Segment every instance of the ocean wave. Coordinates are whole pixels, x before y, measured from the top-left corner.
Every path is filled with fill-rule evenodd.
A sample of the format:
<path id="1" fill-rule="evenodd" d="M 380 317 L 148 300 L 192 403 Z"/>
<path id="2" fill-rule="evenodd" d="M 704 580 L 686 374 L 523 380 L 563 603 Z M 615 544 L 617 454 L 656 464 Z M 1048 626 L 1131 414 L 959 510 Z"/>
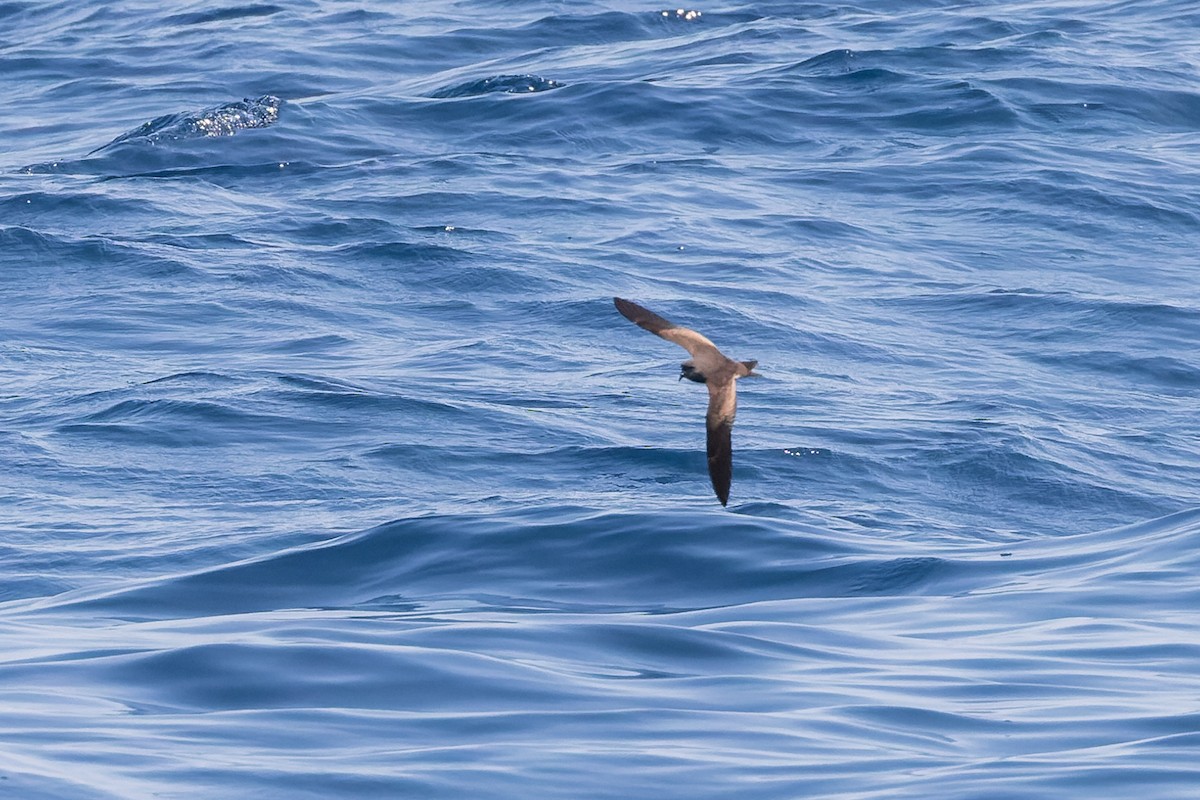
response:
<path id="1" fill-rule="evenodd" d="M 343 537 L 216 568 L 79 599 L 68 594 L 49 605 L 121 617 L 217 616 L 296 608 L 382 610 L 388 597 L 401 598 L 404 608 L 437 608 L 448 602 L 593 613 L 640 609 L 662 612 L 810 598 L 869 596 L 986 595 L 1034 581 L 1048 585 L 1093 574 L 1118 583 L 1150 579 L 1152 563 L 1184 575 L 1193 559 L 1188 543 L 1200 536 L 1200 510 L 1104 532 L 1042 541 L 932 548 L 911 542 L 887 543 L 865 535 L 831 534 L 805 524 L 769 522 L 742 515 L 720 525 L 701 514 L 683 521 L 671 515 L 593 513 L 559 507 L 498 520 L 477 516 L 432 516 L 403 519 Z"/>
<path id="2" fill-rule="evenodd" d="M 256 4 L 252 3 L 225 8 L 175 14 L 164 17 L 161 21 L 166 25 L 204 25 L 242 19 L 262 17 L 269 17 L 285 11 L 285 7 L 269 4 Z"/>
<path id="3" fill-rule="evenodd" d="M 432 93 L 430 97 L 442 99 L 473 97 L 493 93 L 516 94 L 524 94 L 547 91 L 559 88 L 563 85 L 556 81 L 531 74 L 522 75 L 498 75 L 469 81 L 440 89 Z"/>
<path id="4" fill-rule="evenodd" d="M 264 95 L 257 98 L 231 102 L 197 111 L 176 113 L 158 117 L 112 140 L 88 155 L 126 143 L 157 144 L 186 139 L 231 136 L 243 130 L 268 127 L 278 120 L 283 101 L 271 95 Z"/>
<path id="5" fill-rule="evenodd" d="M 699 761 L 728 739 L 730 721 L 751 767 L 730 774 L 727 765 L 707 778 L 720 795 L 761 774 L 759 761 L 808 752 L 821 741 L 831 781 L 871 787 L 876 774 L 902 796 L 928 796 L 927 780 L 906 777 L 898 783 L 890 768 L 845 755 L 846 748 L 880 747 L 942 773 L 955 792 L 1013 775 L 1010 760 L 1022 762 L 1021 783 L 1046 785 L 1045 759 L 1067 759 L 1058 776 L 1087 770 L 1092 757 L 1128 759 L 1121 775 L 1144 761 L 1148 741 L 1159 741 L 1172 787 L 1180 780 L 1176 751 L 1195 731 L 1195 714 L 1146 705 L 1146 690 L 1115 695 L 1107 686 L 1135 679 L 1150 659 L 1165 693 L 1191 684 L 1195 648 L 1177 637 L 1195 600 L 1200 509 L 1080 536 L 970 548 L 895 543 L 744 517 L 613 514 L 561 507 L 502 520 L 465 514 L 404 519 L 328 541 L 199 572 L 3 606 L 7 625 L 19 624 L 2 664 L 7 684 L 32 696 L 66 685 L 110 704 L 111 725 L 132 733 L 148 725 L 193 730 L 195 718 L 246 719 L 240 755 L 263 747 L 261 733 L 303 718 L 289 745 L 325 753 L 323 775 L 344 789 L 344 770 L 362 761 L 348 752 L 381 734 L 420 742 L 420 753 L 403 754 L 417 788 L 431 790 L 431 771 L 464 745 L 491 764 L 499 757 L 484 745 L 498 735 L 525 737 L 533 724 L 537 751 L 575 767 L 578 742 L 604 743 L 605 752 L 622 761 L 668 731 L 721 730 L 726 733 L 686 738 Z M 667 755 L 639 766 L 642 777 L 702 768 L 686 754 Z M 185 768 L 169 748 L 150 755 L 168 777 Z M 1095 701 L 1068 715 L 1059 706 L 1064 690 Z M 515 797 L 531 778 L 521 772 L 498 795 Z M 326 733 L 333 724 L 351 741 L 332 749 Z M 802 777 L 784 770 L 780 797 Z M 473 785 L 477 777 L 456 772 L 455 789 Z M 295 782 L 308 773 L 291 767 L 278 781 Z M 544 742 L 547 727 L 558 731 L 564 748 Z M 1143 620 L 1125 619 L 1133 596 Z M 918 676 L 905 667 L 915 661 L 929 666 Z M 14 722 L 17 732 L 38 723 L 36 718 Z M 93 625 L 70 625 L 81 614 Z"/>

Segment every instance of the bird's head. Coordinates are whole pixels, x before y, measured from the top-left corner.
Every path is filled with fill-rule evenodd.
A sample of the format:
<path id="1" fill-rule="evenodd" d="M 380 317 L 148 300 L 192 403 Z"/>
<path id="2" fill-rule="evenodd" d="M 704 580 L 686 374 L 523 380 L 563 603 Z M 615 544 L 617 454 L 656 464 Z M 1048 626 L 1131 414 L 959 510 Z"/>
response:
<path id="1" fill-rule="evenodd" d="M 696 368 L 693 362 L 690 360 L 682 363 L 680 379 L 686 378 L 692 381 L 700 383 L 706 383 L 707 377 Z"/>

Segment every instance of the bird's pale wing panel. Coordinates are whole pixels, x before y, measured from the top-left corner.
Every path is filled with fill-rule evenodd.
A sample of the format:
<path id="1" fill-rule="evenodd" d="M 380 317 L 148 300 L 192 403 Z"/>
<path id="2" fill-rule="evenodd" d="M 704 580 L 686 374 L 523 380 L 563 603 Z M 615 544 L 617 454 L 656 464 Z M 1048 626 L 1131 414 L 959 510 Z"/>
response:
<path id="1" fill-rule="evenodd" d="M 712 361 L 715 366 L 723 362 L 724 357 L 712 342 L 702 335 L 690 329 L 681 327 L 675 327 L 658 333 L 661 337 L 680 345 L 690 353 L 694 358 L 710 360 L 717 359 Z"/>
<path id="2" fill-rule="evenodd" d="M 678 326 L 668 320 L 633 302 L 620 298 L 614 298 L 614 303 L 619 312 L 628 319 L 643 328 L 681 346 L 696 358 L 706 353 L 720 354 L 715 345 L 704 336 L 690 329 Z"/>

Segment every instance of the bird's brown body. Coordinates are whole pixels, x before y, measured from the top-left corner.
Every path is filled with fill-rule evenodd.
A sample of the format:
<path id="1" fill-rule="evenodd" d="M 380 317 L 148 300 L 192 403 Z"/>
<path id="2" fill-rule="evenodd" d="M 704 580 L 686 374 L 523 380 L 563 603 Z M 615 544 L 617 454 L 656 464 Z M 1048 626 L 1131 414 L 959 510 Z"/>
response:
<path id="1" fill-rule="evenodd" d="M 692 357 L 681 365 L 681 377 L 707 385 L 709 392 L 709 403 L 706 418 L 708 467 L 714 491 L 723 506 L 727 504 L 732 475 L 732 457 L 731 432 L 736 413 L 736 379 L 758 375 L 752 371 L 757 361 L 736 361 L 725 356 L 710 340 L 693 330 L 676 325 L 633 302 L 614 297 L 615 308 L 625 317 L 639 326 L 686 349 Z"/>

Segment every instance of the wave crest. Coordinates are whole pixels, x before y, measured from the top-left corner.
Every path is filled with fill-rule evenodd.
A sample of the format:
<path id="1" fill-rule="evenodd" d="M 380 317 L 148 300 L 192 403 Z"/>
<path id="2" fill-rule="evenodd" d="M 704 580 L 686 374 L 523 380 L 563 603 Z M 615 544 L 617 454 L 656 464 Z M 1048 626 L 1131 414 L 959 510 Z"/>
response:
<path id="1" fill-rule="evenodd" d="M 493 76 L 444 87 L 432 93 L 431 97 L 441 99 L 469 97 L 495 93 L 520 94 L 546 91 L 562 87 L 562 83 L 533 74 L 511 74 Z"/>
<path id="2" fill-rule="evenodd" d="M 95 153 L 124 143 L 145 142 L 152 144 L 165 141 L 231 136 L 242 130 L 268 127 L 278 120 L 283 101 L 272 95 L 264 95 L 254 99 L 247 98 L 197 111 L 183 112 L 161 116 L 117 137 L 107 144 L 91 152 Z"/>

